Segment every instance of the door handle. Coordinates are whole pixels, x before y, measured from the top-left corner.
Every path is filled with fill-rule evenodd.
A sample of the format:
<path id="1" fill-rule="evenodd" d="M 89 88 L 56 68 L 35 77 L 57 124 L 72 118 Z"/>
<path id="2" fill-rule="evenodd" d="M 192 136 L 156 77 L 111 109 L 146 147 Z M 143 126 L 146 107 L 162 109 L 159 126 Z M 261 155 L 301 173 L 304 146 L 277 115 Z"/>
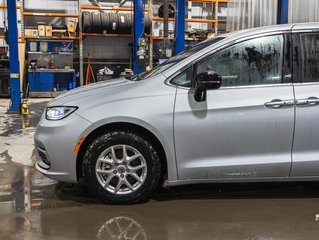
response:
<path id="1" fill-rule="evenodd" d="M 314 106 L 318 104 L 319 102 L 319 98 L 315 97 L 310 97 L 306 99 L 300 99 L 296 101 L 296 105 L 301 106 L 307 107 L 308 106 Z"/>
<path id="2" fill-rule="evenodd" d="M 287 100 L 275 99 L 270 102 L 266 102 L 264 105 L 268 108 L 272 108 L 277 109 L 283 107 L 288 107 L 294 105 L 294 100 Z"/>

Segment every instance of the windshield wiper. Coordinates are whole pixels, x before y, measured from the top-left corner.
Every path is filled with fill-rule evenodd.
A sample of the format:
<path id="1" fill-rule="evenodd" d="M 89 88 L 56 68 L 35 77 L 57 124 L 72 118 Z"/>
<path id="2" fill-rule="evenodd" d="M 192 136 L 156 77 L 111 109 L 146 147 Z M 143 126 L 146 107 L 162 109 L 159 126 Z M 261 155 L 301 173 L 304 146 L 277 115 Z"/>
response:
<path id="1" fill-rule="evenodd" d="M 142 79 L 139 74 L 134 74 L 136 75 L 128 76 L 124 76 L 124 78 L 132 81 L 137 81 Z"/>

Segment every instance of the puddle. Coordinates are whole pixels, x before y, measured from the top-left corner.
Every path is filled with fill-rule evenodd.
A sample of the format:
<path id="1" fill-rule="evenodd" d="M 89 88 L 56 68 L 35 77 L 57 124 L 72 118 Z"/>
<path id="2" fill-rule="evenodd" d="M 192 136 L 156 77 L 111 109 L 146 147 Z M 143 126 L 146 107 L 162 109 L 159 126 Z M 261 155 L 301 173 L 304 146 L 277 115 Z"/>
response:
<path id="1" fill-rule="evenodd" d="M 65 184 L 59 183 L 44 176 L 31 166 L 26 166 L 13 162 L 8 158 L 5 163 L 0 163 L 0 180 L 0 215 L 8 215 L 16 213 L 38 211 L 43 209 L 82 206 L 87 201 L 93 199 L 84 188 L 73 184 Z"/>
<path id="2" fill-rule="evenodd" d="M 34 163 L 33 153 L 34 149 L 33 138 L 36 128 L 38 122 L 41 116 L 43 110 L 48 101 L 49 100 L 44 100 L 30 104 L 30 113 L 27 117 L 19 114 L 10 114 L 6 113 L 7 110 L 8 100 L 1 99 L 0 110 L 0 163 L 5 162 L 10 159 L 15 162 L 30 166 Z"/>

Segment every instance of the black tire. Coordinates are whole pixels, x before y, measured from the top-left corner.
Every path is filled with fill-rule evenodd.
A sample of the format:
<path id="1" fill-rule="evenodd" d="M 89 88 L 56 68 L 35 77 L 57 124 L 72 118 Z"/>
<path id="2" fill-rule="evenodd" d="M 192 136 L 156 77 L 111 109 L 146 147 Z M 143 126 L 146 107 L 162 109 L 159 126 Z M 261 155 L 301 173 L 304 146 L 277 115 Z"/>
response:
<path id="1" fill-rule="evenodd" d="M 110 22 L 109 29 L 109 33 L 114 33 L 112 34 L 118 33 L 119 26 L 118 15 L 115 13 L 109 13 Z"/>
<path id="2" fill-rule="evenodd" d="M 101 27 L 102 33 L 108 33 L 110 26 L 109 14 L 105 12 L 101 12 L 101 22 L 102 26 Z"/>
<path id="3" fill-rule="evenodd" d="M 95 33 L 99 33 L 103 32 L 101 30 L 101 16 L 100 12 L 93 12 L 91 13 L 92 15 L 92 32 Z"/>
<path id="4" fill-rule="evenodd" d="M 144 17 L 144 31 L 146 34 L 150 34 L 151 30 L 152 23 L 150 18 L 149 15 L 145 14 Z"/>
<path id="5" fill-rule="evenodd" d="M 131 34 L 132 33 L 131 29 L 132 31 L 132 27 L 131 14 L 125 14 L 125 16 L 127 24 L 126 32 L 127 34 Z"/>
<path id="6" fill-rule="evenodd" d="M 168 15 L 169 18 L 174 18 L 175 13 L 175 9 L 173 5 L 171 4 L 169 4 L 168 7 L 169 12 Z M 162 4 L 158 9 L 158 15 L 160 18 L 164 18 L 164 4 Z"/>
<path id="7" fill-rule="evenodd" d="M 161 165 L 158 153 L 150 141 L 136 133 L 128 131 L 113 131 L 101 135 L 91 142 L 88 146 L 84 155 L 82 166 L 82 170 L 85 184 L 92 194 L 98 197 L 102 202 L 113 204 L 134 204 L 146 201 L 158 185 L 161 174 Z M 103 187 L 98 178 L 96 172 L 96 166 L 97 160 L 104 151 L 115 145 L 125 145 L 133 148 L 139 151 L 146 164 L 146 175 L 144 180 L 137 189 L 131 192 L 123 194 L 118 194 L 110 191 Z M 115 177 L 115 181 L 120 181 L 120 177 Z M 111 171 L 116 168 L 115 166 Z M 122 184 L 120 188 L 122 188 Z"/>
<path id="8" fill-rule="evenodd" d="M 127 23 L 125 15 L 126 14 L 120 13 L 118 15 L 119 26 L 118 31 L 120 34 L 124 34 L 127 33 Z"/>
<path id="9" fill-rule="evenodd" d="M 129 13 L 127 14 L 126 15 L 126 16 L 128 24 L 127 23 L 128 27 L 128 32 L 130 35 L 133 31 L 133 15 Z"/>
<path id="10" fill-rule="evenodd" d="M 90 12 L 88 11 L 84 11 L 82 14 L 82 20 L 83 32 L 86 33 L 91 33 L 92 21 L 92 17 Z"/>

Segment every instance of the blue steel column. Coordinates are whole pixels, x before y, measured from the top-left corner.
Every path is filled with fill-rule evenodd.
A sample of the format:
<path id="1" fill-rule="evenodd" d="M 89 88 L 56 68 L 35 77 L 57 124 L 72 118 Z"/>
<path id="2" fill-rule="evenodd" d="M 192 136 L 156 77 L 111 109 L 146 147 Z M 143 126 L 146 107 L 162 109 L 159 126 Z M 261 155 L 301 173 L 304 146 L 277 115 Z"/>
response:
<path id="1" fill-rule="evenodd" d="M 11 104 L 9 110 L 11 112 L 20 112 L 21 101 L 20 92 L 20 71 L 19 67 L 18 48 L 18 38 L 17 25 L 16 0 L 7 0 L 7 4 L 8 26 L 8 38 L 9 42 L 10 68 L 10 84 Z"/>
<path id="2" fill-rule="evenodd" d="M 184 51 L 185 47 L 185 2 L 187 1 L 183 0 L 175 0 L 175 23 L 174 34 L 175 38 L 174 47 L 174 55 L 175 55 L 183 51 Z"/>
<path id="3" fill-rule="evenodd" d="M 280 24 L 287 24 L 288 22 L 288 12 L 289 0 L 278 0 L 278 18 L 277 23 Z"/>
<path id="4" fill-rule="evenodd" d="M 133 70 L 134 74 L 138 74 L 144 72 L 144 65 L 143 61 L 140 61 L 138 56 L 137 53 L 139 49 L 139 38 L 144 37 L 144 17 L 143 4 L 143 0 L 134 0 L 134 18 L 133 39 Z"/>

